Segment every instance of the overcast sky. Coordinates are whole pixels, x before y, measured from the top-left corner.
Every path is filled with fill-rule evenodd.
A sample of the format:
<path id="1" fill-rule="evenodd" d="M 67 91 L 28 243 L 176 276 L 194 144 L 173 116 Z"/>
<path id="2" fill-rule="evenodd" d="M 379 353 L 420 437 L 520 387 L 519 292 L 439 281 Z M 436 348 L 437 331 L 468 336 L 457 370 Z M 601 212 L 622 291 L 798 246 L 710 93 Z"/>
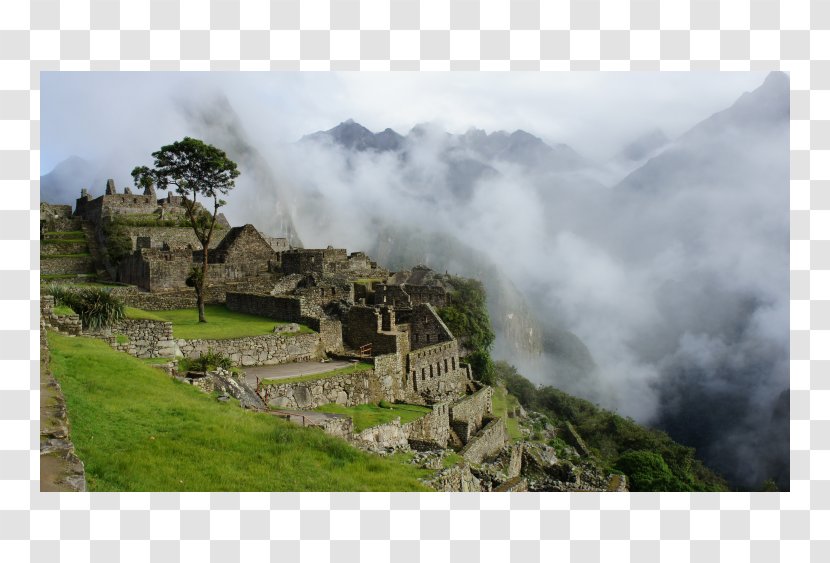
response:
<path id="1" fill-rule="evenodd" d="M 390 127 L 403 135 L 418 122 L 439 122 L 450 132 L 461 133 L 473 126 L 489 131 L 523 129 L 551 143 L 567 143 L 588 158 L 603 160 L 615 154 L 623 144 L 657 127 L 672 138 L 707 116 L 730 105 L 742 93 L 756 88 L 764 79 L 764 73 L 465 73 L 145 73 L 50 72 L 43 75 L 41 97 L 41 173 L 49 172 L 59 161 L 73 155 L 94 160 L 134 156 L 122 152 L 126 145 L 146 153 L 190 133 L 180 118 L 182 104 L 221 92 L 226 93 L 252 138 L 274 143 L 293 142 L 309 132 L 328 129 L 351 117 L 375 132 Z M 112 171 L 118 176 L 130 172 Z"/>

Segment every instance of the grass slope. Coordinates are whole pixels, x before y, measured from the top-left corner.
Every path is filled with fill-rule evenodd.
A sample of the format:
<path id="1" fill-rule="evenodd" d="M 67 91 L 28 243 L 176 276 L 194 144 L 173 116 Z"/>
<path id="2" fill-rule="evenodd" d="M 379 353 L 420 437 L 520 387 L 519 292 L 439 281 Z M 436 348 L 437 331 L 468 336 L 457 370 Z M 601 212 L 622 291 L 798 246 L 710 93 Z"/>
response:
<path id="1" fill-rule="evenodd" d="M 376 405 L 368 404 L 349 407 L 337 404 L 327 404 L 314 409 L 321 412 L 346 415 L 352 418 L 355 432 L 359 432 L 370 427 L 391 422 L 399 416 L 401 424 L 405 424 L 432 412 L 431 408 L 419 405 L 401 404 L 392 404 L 389 409 Z"/>
<path id="2" fill-rule="evenodd" d="M 518 420 L 507 416 L 508 410 L 513 410 L 519 405 L 518 400 L 513 396 L 509 394 L 505 388 L 499 385 L 493 388 L 493 396 L 492 400 L 493 410 L 493 414 L 501 418 L 505 421 L 507 433 L 512 440 L 521 440 L 523 435 L 520 429 Z"/>
<path id="3" fill-rule="evenodd" d="M 51 367 L 62 388 L 66 398 L 72 438 L 79 456 L 85 463 L 89 488 L 93 491 L 365 491 L 426 490 L 416 479 L 429 474 L 424 470 L 359 451 L 345 442 L 314 429 L 301 428 L 266 414 L 245 411 L 232 404 L 224 404 L 188 385 L 172 379 L 138 359 L 113 350 L 103 341 L 79 337 L 71 338 L 50 333 Z"/>
<path id="4" fill-rule="evenodd" d="M 263 317 L 230 311 L 223 305 L 205 305 L 206 323 L 199 323 L 196 308 L 159 311 L 148 311 L 129 307 L 125 308 L 126 318 L 165 321 L 173 322 L 173 337 L 181 339 L 226 339 L 256 336 L 271 334 L 275 326 L 288 324 Z M 300 330 L 294 333 L 283 333 L 287 335 L 309 333 L 314 332 L 308 327 L 300 324 Z"/>

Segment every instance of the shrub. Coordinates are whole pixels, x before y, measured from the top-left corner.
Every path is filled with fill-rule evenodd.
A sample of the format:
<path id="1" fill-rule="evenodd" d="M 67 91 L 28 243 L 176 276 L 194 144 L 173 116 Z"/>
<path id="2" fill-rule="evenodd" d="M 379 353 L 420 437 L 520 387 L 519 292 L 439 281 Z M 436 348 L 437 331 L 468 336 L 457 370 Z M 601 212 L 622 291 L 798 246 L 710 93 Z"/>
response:
<path id="1" fill-rule="evenodd" d="M 641 450 L 627 452 L 618 458 L 615 466 L 629 477 L 632 491 L 677 491 L 688 490 L 681 482 L 677 480 L 662 457 L 656 453 Z"/>
<path id="2" fill-rule="evenodd" d="M 106 241 L 106 248 L 108 259 L 113 265 L 117 265 L 121 260 L 132 252 L 132 240 L 124 227 L 121 223 L 113 221 L 104 222 L 103 231 Z"/>
<path id="3" fill-rule="evenodd" d="M 202 354 L 197 358 L 193 359 L 189 358 L 181 358 L 179 361 L 179 371 L 183 372 L 190 371 L 206 372 L 218 368 L 229 370 L 234 366 L 230 358 L 219 353 L 209 350 L 206 354 Z"/>
<path id="4" fill-rule="evenodd" d="M 75 290 L 68 287 L 51 284 L 46 291 L 55 298 L 56 304 L 70 307 L 74 312 L 78 314 L 84 328 L 94 330 L 110 326 L 125 316 L 123 302 L 111 293 L 111 288 L 98 288 L 88 287 Z"/>
<path id="5" fill-rule="evenodd" d="M 384 400 L 382 400 L 378 403 L 378 407 L 383 408 L 389 409 L 393 408 L 391 404 Z"/>
<path id="6" fill-rule="evenodd" d="M 477 350 L 467 356 L 466 360 L 468 361 L 472 369 L 473 375 L 476 379 L 487 385 L 493 385 L 495 382 L 495 374 L 492 360 L 487 350 Z"/>

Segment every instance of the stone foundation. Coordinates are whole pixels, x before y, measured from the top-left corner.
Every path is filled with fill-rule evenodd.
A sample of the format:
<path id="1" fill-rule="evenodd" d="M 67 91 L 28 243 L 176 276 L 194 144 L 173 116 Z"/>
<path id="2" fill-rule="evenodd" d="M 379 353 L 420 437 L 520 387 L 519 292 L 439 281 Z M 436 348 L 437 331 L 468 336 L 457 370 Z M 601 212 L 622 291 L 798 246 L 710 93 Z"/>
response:
<path id="1" fill-rule="evenodd" d="M 349 406 L 354 406 L 362 404 L 377 403 L 383 400 L 393 402 L 392 387 L 385 385 L 383 378 L 376 377 L 373 370 L 362 372 L 342 375 L 295 383 L 277 384 L 262 386 L 261 393 L 268 395 L 268 405 L 276 408 L 298 410 L 310 410 L 326 404 L 333 403 Z"/>
<path id="2" fill-rule="evenodd" d="M 230 358 L 234 365 L 243 366 L 267 365 L 317 360 L 324 356 L 321 344 L 321 339 L 319 333 L 312 333 L 287 336 L 279 334 L 267 335 L 234 339 L 216 340 L 188 340 L 180 339 L 175 341 L 183 356 L 194 359 L 209 352 L 219 353 Z"/>
<path id="3" fill-rule="evenodd" d="M 503 419 L 497 418 L 489 422 L 479 433 L 474 436 L 470 440 L 460 453 L 464 459 L 471 463 L 479 464 L 488 459 L 497 455 L 509 440 L 506 430 L 506 426 Z"/>

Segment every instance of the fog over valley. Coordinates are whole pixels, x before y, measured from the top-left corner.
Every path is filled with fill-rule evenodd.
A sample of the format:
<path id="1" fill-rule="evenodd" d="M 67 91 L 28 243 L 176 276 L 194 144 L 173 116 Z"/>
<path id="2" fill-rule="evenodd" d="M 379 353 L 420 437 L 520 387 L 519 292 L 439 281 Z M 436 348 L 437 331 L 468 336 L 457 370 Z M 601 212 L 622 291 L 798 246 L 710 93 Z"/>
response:
<path id="1" fill-rule="evenodd" d="M 772 477 L 783 491 L 789 489 L 789 189 L 789 79 L 783 73 L 559 74 L 466 73 L 386 75 L 292 74 L 47 74 L 42 78 L 42 201 L 73 204 L 83 187 L 100 196 L 109 177 L 120 187 L 133 185 L 129 173 L 137 165 L 152 164 L 149 153 L 188 134 L 225 149 L 242 171 L 224 211 L 233 226 L 251 222 L 264 232 L 310 248 L 332 246 L 364 251 L 392 271 L 419 264 L 484 281 L 497 338 L 493 356 L 511 363 L 536 384 L 551 385 L 668 432 L 677 441 L 697 448 L 701 458 L 738 488 L 753 488 Z"/>

